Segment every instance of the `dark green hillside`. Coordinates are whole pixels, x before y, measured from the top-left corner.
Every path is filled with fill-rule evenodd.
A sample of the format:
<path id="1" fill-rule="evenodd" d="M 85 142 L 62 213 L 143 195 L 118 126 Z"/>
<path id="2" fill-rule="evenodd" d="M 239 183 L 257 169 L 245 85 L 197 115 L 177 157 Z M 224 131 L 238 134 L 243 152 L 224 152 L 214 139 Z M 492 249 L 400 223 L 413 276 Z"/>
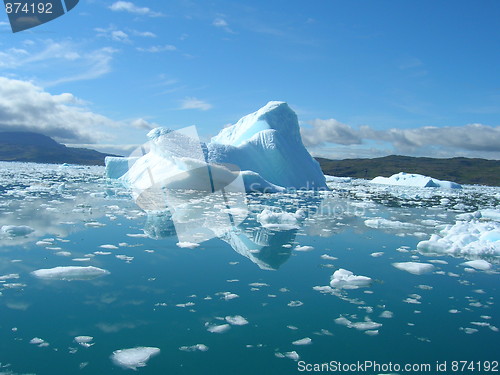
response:
<path id="1" fill-rule="evenodd" d="M 38 133 L 26 132 L 0 132 L 0 161 L 7 161 L 31 162 L 44 163 L 53 163 L 60 164 L 64 163 L 86 165 L 104 165 L 104 158 L 109 155 L 93 150 L 82 148 L 71 148 L 58 143 L 51 138 Z"/>
<path id="2" fill-rule="evenodd" d="M 356 159 L 334 160 L 320 158 L 316 158 L 325 174 L 343 177 L 365 178 L 371 179 L 377 176 L 383 176 L 387 177 L 399 172 L 416 173 L 433 177 L 439 179 L 452 181 L 463 184 L 480 184 L 494 186 L 500 186 L 500 161 L 494 160 L 464 158 L 460 157 L 445 159 L 391 155 L 391 156 L 369 159 Z"/>

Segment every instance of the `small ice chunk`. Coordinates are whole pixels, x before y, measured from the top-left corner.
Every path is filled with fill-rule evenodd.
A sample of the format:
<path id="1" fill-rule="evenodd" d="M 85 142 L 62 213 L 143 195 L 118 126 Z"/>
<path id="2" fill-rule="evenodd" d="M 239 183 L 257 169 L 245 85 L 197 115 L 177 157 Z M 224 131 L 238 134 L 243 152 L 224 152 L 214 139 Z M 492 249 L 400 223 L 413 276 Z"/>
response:
<path id="1" fill-rule="evenodd" d="M 180 242 L 176 243 L 176 245 L 181 248 L 186 248 L 193 249 L 199 246 L 199 244 L 198 243 L 188 242 Z"/>
<path id="2" fill-rule="evenodd" d="M 101 245 L 98 247 L 105 249 L 112 249 L 110 250 L 118 249 L 118 247 L 114 245 L 110 244 L 103 244 L 105 245 Z"/>
<path id="3" fill-rule="evenodd" d="M 314 247 L 305 245 L 306 246 L 297 246 L 293 249 L 296 251 L 305 252 L 311 251 L 315 248 Z"/>
<path id="4" fill-rule="evenodd" d="M 383 253 L 385 252 L 376 252 L 369 254 L 373 257 L 379 257 L 385 254 Z"/>
<path id="5" fill-rule="evenodd" d="M 429 263 L 409 262 L 401 262 L 399 263 L 393 263 L 392 265 L 397 268 L 404 271 L 417 275 L 421 275 L 426 273 L 431 272 L 435 269 L 435 266 Z"/>
<path id="6" fill-rule="evenodd" d="M 351 323 L 351 326 L 356 329 L 361 330 L 373 330 L 378 328 L 382 326 L 382 324 L 380 323 L 375 322 L 371 321 L 361 321 L 363 322 L 359 322 Z"/>
<path id="7" fill-rule="evenodd" d="M 232 325 L 239 325 L 237 326 L 245 325 L 249 323 L 248 320 L 243 317 L 239 315 L 234 315 L 236 316 L 227 316 L 226 315 L 225 320 Z"/>
<path id="8" fill-rule="evenodd" d="M 74 339 L 75 342 L 84 347 L 89 347 L 95 344 L 93 342 L 92 344 L 93 337 L 91 336 L 76 336 Z"/>
<path id="9" fill-rule="evenodd" d="M 291 359 L 295 361 L 298 361 L 300 357 L 298 353 L 295 351 L 290 351 L 292 352 L 287 352 L 284 354 L 286 358 L 287 358 Z"/>
<path id="10" fill-rule="evenodd" d="M 187 352 L 193 352 L 198 351 L 205 352 L 209 350 L 209 347 L 203 344 L 195 344 L 197 345 L 187 346 L 181 346 L 179 349 L 179 350 Z"/>
<path id="11" fill-rule="evenodd" d="M 393 312 L 389 311 L 385 310 L 387 311 L 384 311 L 378 316 L 382 318 L 388 318 L 386 319 L 393 318 Z"/>
<path id="12" fill-rule="evenodd" d="M 138 367 L 145 367 L 148 360 L 152 357 L 160 353 L 160 349 L 155 347 L 136 347 L 134 348 L 117 350 L 112 353 L 111 357 L 112 361 L 117 365 L 127 369 L 137 370 Z"/>
<path id="13" fill-rule="evenodd" d="M 303 302 L 296 300 L 292 301 L 290 301 L 287 305 L 287 306 L 292 307 L 299 307 L 303 305 Z"/>
<path id="14" fill-rule="evenodd" d="M 372 279 L 368 277 L 355 275 L 350 271 L 341 268 L 333 273 L 331 277 L 330 286 L 334 288 L 355 289 L 361 287 L 367 287 L 372 283 Z"/>
<path id="15" fill-rule="evenodd" d="M 350 327 L 352 323 L 349 319 L 346 318 L 341 316 L 341 317 L 335 319 L 335 323 L 339 325 L 344 325 L 342 326 Z"/>
<path id="16" fill-rule="evenodd" d="M 31 339 L 29 343 L 31 344 L 38 345 L 45 343 L 45 340 L 42 339 L 37 337 L 35 337 Z"/>
<path id="17" fill-rule="evenodd" d="M 208 332 L 215 333 L 223 333 L 227 331 L 231 328 L 230 324 L 223 324 L 221 325 L 209 325 L 207 329 Z"/>
<path id="18" fill-rule="evenodd" d="M 333 261 L 339 259 L 336 257 L 334 257 L 327 254 L 324 254 L 319 257 L 326 260 L 331 260 Z"/>
<path id="19" fill-rule="evenodd" d="M 461 265 L 471 267 L 476 269 L 485 271 L 491 269 L 493 265 L 485 260 L 479 259 L 477 260 L 473 260 L 462 263 L 461 264 Z"/>
<path id="20" fill-rule="evenodd" d="M 84 267 L 80 266 L 62 266 L 49 269 L 41 269 L 31 272 L 32 275 L 38 278 L 50 280 L 88 280 L 96 278 L 102 276 L 110 274 L 107 270 L 91 266 Z"/>
<path id="21" fill-rule="evenodd" d="M 292 342 L 293 345 L 310 345 L 312 343 L 312 339 L 308 337 L 305 337 L 305 338 L 297 340 Z"/>

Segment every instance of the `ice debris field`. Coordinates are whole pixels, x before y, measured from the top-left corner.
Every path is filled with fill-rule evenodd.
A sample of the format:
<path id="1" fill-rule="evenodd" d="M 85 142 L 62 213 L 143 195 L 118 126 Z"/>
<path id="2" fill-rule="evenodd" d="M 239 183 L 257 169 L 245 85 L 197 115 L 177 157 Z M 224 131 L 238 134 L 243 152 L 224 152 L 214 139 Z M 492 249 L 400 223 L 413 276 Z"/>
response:
<path id="1" fill-rule="evenodd" d="M 0 162 L 0 374 L 109 374 L 113 373 L 182 374 L 216 373 L 221 374 L 289 374 L 297 372 L 298 360 L 313 363 L 375 360 L 381 362 L 416 363 L 452 360 L 497 361 L 499 340 L 500 188 L 494 187 L 445 184 L 432 178 L 400 174 L 379 182 L 323 176 L 302 144 L 295 114 L 284 103 L 272 102 L 203 144 L 195 141 L 193 130 L 179 133 L 158 129 L 150 134 L 149 150 L 130 159 L 108 161 L 106 168 Z M 154 171 L 152 180 L 146 171 Z"/>

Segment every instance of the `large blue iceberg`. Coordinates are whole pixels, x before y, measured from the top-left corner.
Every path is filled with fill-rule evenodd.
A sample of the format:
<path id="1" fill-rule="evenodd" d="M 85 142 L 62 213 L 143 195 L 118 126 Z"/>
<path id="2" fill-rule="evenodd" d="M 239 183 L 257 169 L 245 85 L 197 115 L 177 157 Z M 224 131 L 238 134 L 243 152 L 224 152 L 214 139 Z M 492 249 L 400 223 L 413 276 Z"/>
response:
<path id="1" fill-rule="evenodd" d="M 114 158 L 106 158 L 106 173 L 109 178 L 118 179 L 127 186 L 142 191 L 161 184 L 161 188 L 198 190 L 212 192 L 224 188 L 229 191 L 239 191 L 252 192 L 256 191 L 275 192 L 289 189 L 306 190 L 327 189 L 325 178 L 318 163 L 312 157 L 303 145 L 297 116 L 285 102 L 272 101 L 257 111 L 242 118 L 234 125 L 225 128 L 208 143 L 200 142 L 195 129 L 188 128 L 178 131 L 174 131 L 164 128 L 156 128 L 149 132 L 148 137 L 150 141 L 137 152 L 125 161 Z"/>

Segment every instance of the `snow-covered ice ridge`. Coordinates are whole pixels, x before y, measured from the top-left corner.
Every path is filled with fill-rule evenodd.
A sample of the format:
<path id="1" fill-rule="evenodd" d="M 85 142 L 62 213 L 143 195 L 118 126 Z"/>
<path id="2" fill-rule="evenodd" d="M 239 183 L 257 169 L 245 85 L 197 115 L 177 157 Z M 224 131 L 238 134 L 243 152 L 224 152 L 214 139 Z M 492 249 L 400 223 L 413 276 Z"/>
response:
<path id="1" fill-rule="evenodd" d="M 182 133 L 163 128 L 156 128 L 149 132 L 149 152 L 138 158 L 126 159 L 106 158 L 106 173 L 109 178 L 120 179 L 125 185 L 147 189 L 158 183 L 167 188 L 182 189 L 209 190 L 215 186 L 225 187 L 238 177 L 242 178 L 246 192 L 257 191 L 275 192 L 287 189 L 307 190 L 326 189 L 326 181 L 318 163 L 312 157 L 303 145 L 297 116 L 285 102 L 272 101 L 257 111 L 242 118 L 234 125 L 225 128 L 207 144 L 198 141 L 196 133 L 188 131 Z M 207 164 L 212 170 L 206 174 Z M 210 183 L 204 182 L 209 174 Z M 130 167 L 127 172 L 127 163 Z"/>

